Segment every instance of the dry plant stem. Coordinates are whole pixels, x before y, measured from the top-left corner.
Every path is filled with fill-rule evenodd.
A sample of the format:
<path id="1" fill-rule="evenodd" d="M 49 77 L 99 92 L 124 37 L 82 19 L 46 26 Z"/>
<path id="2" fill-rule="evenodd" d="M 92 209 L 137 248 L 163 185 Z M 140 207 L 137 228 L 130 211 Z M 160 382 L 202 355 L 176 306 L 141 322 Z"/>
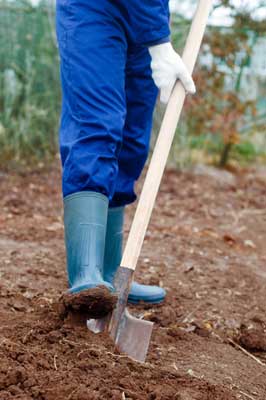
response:
<path id="1" fill-rule="evenodd" d="M 231 339 L 228 339 L 229 343 L 230 343 L 245 354 L 261 365 L 265 367 L 266 367 L 266 364 L 264 363 L 259 359 L 246 350 L 242 347 L 236 343 Z"/>
<path id="2" fill-rule="evenodd" d="M 77 392 L 78 388 L 75 388 L 70 394 L 67 398 L 67 400 L 70 400 L 73 394 Z"/>
<path id="3" fill-rule="evenodd" d="M 54 368 L 57 372 L 58 369 L 56 361 L 57 355 L 54 355 Z"/>
<path id="4" fill-rule="evenodd" d="M 240 390 L 239 393 L 243 395 L 247 398 L 251 400 L 257 400 L 252 396 L 251 396 L 248 394 Z"/>
<path id="5" fill-rule="evenodd" d="M 182 323 L 190 322 L 189 321 L 189 319 L 194 315 L 196 311 L 198 311 L 201 306 L 201 304 L 199 304 L 196 308 L 189 313 L 182 319 Z"/>

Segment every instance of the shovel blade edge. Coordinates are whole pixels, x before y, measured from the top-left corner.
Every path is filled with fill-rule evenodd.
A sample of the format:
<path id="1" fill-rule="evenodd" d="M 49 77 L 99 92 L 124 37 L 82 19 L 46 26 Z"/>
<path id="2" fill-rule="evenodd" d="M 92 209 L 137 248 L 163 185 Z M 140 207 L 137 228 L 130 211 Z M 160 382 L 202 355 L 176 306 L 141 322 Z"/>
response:
<path id="1" fill-rule="evenodd" d="M 87 320 L 87 328 L 92 332 L 96 334 L 101 333 L 105 330 L 110 318 L 108 316 L 101 319 L 91 319 Z"/>
<path id="2" fill-rule="evenodd" d="M 135 317 L 130 314 L 126 308 L 120 321 L 118 329 L 115 337 L 113 337 L 114 341 L 119 351 L 124 353 L 134 360 L 140 362 L 145 362 L 146 357 L 148 350 L 152 332 L 153 328 L 153 323 L 149 321 L 142 320 Z"/>

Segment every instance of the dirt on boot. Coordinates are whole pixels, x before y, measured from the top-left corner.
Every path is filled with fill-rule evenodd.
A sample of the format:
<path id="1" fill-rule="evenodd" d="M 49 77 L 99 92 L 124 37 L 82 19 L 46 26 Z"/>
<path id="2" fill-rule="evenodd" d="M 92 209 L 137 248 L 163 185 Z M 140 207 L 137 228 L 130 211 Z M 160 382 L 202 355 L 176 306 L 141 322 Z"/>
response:
<path id="1" fill-rule="evenodd" d="M 62 295 L 59 301 L 63 306 L 62 312 L 66 315 L 68 315 L 70 311 L 72 313 L 77 313 L 83 316 L 88 319 L 91 318 L 97 319 L 105 316 L 111 312 L 114 308 L 117 300 L 117 296 L 109 291 L 105 286 L 99 286 L 99 287 L 88 289 L 78 293 L 66 293 Z"/>

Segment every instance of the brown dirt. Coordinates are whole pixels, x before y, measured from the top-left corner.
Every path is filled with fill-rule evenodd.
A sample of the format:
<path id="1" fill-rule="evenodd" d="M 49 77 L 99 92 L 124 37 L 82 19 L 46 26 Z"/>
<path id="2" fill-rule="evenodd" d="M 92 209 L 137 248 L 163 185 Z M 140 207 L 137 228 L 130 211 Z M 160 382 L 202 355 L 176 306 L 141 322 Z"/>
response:
<path id="1" fill-rule="evenodd" d="M 156 322 L 146 364 L 138 364 L 116 350 L 110 338 L 103 334 L 96 335 L 88 331 L 85 325 L 59 307 L 58 298 L 66 290 L 65 263 L 59 169 L 52 167 L 49 171 L 0 175 L 1 204 L 0 225 L 0 399 L 39 400 L 141 399 L 216 400 L 266 400 L 266 301 L 266 254 L 265 245 L 266 223 L 266 185 L 264 179 L 253 170 L 237 173 L 229 179 L 208 171 L 179 173 L 169 170 L 165 176 L 145 241 L 137 273 L 138 279 L 144 283 L 161 284 L 167 289 L 167 300 L 162 306 L 152 307 L 143 305 L 130 309 L 135 315 Z M 126 226 L 126 232 L 134 210 L 130 206 Z"/>
<path id="2" fill-rule="evenodd" d="M 70 312 L 77 312 L 89 318 L 101 318 L 107 316 L 114 308 L 117 300 L 117 296 L 111 293 L 107 288 L 103 286 L 98 287 L 85 290 L 79 293 L 74 293 L 74 294 L 66 292 L 60 297 L 59 302 L 60 310 L 61 314 L 66 315 Z"/>

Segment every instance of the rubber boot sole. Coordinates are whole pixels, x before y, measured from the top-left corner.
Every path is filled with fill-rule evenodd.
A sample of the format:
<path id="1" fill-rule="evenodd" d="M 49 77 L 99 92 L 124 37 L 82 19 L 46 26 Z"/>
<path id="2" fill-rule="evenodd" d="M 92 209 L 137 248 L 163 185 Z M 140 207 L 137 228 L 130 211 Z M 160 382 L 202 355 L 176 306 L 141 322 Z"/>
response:
<path id="1" fill-rule="evenodd" d="M 136 305 L 140 304 L 144 305 L 142 304 L 152 305 L 161 304 L 164 302 L 165 298 L 165 296 L 160 298 L 154 298 L 154 299 L 150 297 L 148 298 L 144 298 L 130 297 L 130 295 L 129 294 L 128 300 L 128 304 Z"/>
<path id="2" fill-rule="evenodd" d="M 96 319 L 102 318 L 111 312 L 114 308 L 116 304 L 117 300 L 117 296 L 109 291 L 105 286 L 98 286 L 100 287 L 86 289 L 78 293 L 72 293 L 68 292 L 63 294 L 60 299 L 64 307 L 65 314 L 68 314 L 68 312 L 77 313 L 84 315 L 87 319 L 91 318 Z"/>

